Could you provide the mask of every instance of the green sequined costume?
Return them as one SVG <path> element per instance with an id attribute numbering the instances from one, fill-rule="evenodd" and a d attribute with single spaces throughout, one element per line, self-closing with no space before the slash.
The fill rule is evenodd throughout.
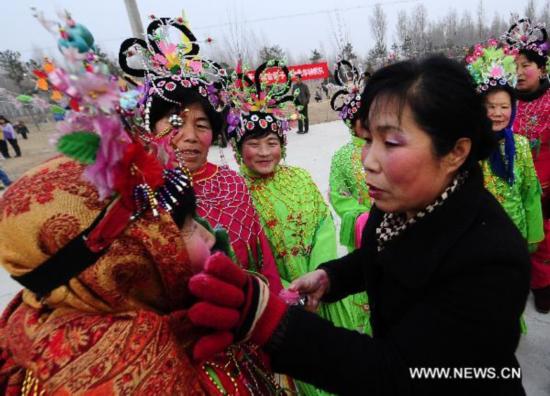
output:
<path id="1" fill-rule="evenodd" d="M 333 208 L 341 219 L 340 234 L 340 243 L 351 251 L 355 250 L 355 223 L 358 216 L 365 212 L 369 211 L 371 207 L 371 202 L 368 193 L 368 188 L 365 182 L 363 167 L 361 161 L 361 149 L 365 141 L 353 135 L 351 142 L 343 146 L 335 152 L 331 164 L 329 184 L 330 188 L 329 198 Z"/>
<path id="2" fill-rule="evenodd" d="M 308 172 L 298 167 L 279 166 L 271 177 L 257 177 L 243 164 L 241 169 L 248 186 L 261 221 L 273 251 L 283 286 L 287 287 L 291 281 L 308 272 L 315 270 L 319 264 L 336 258 L 336 231 L 330 211 L 320 192 Z M 370 327 L 364 306 L 355 306 L 354 295 L 338 302 L 320 305 L 319 315 L 332 321 L 335 325 L 365 332 L 365 326 L 370 332 Z M 325 393 L 310 385 L 296 382 L 302 395 L 319 395 Z"/>
<path id="3" fill-rule="evenodd" d="M 544 239 L 543 222 L 541 203 L 541 189 L 534 166 L 529 143 L 525 137 L 514 134 L 515 147 L 514 168 L 515 182 L 511 185 L 493 173 L 488 160 L 481 162 L 484 175 L 485 186 L 497 199 L 511 218 L 527 241 L 531 250 L 536 249 L 536 244 Z M 504 142 L 502 142 L 499 147 L 503 153 Z"/>
<path id="4" fill-rule="evenodd" d="M 340 230 L 340 243 L 345 246 L 351 253 L 355 248 L 355 224 L 359 215 L 370 210 L 371 204 L 361 159 L 361 150 L 364 144 L 364 140 L 353 135 L 351 141 L 336 151 L 332 158 L 329 182 L 330 189 L 329 198 L 333 208 L 341 219 Z M 364 292 L 349 297 L 352 301 L 352 305 L 356 307 L 365 307 L 357 315 L 357 321 L 363 325 L 358 328 L 368 334 L 372 334 L 369 319 L 370 315 L 368 309 L 368 296 Z"/>

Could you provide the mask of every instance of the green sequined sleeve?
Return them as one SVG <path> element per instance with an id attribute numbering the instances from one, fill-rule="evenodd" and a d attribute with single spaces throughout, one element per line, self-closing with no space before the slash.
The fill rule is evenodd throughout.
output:
<path id="1" fill-rule="evenodd" d="M 327 207 L 326 215 L 322 220 L 317 230 L 315 235 L 309 262 L 309 271 L 313 271 L 321 264 L 328 261 L 333 260 L 337 257 L 336 238 L 336 229 L 330 212 Z"/>
<path id="2" fill-rule="evenodd" d="M 521 193 L 526 215 L 527 233 L 527 241 L 530 245 L 538 243 L 544 239 L 543 219 L 541 201 L 542 190 L 535 170 L 531 152 L 528 141 L 525 139 L 517 140 L 516 148 L 518 159 L 521 159 L 521 168 L 524 175 L 521 189 Z"/>
<path id="3" fill-rule="evenodd" d="M 349 169 L 351 160 L 351 152 L 344 147 L 335 153 L 332 160 L 329 181 L 330 189 L 329 196 L 330 202 L 335 211 L 341 219 L 340 232 L 340 243 L 350 249 L 354 249 L 355 245 L 355 223 L 358 216 L 369 210 L 369 207 L 360 203 L 347 184 L 353 182 L 350 178 L 351 169 Z"/>
<path id="4" fill-rule="evenodd" d="M 312 190 L 310 193 L 313 199 L 313 203 L 316 207 L 316 211 L 318 214 L 318 225 L 313 240 L 308 268 L 309 271 L 313 271 L 322 263 L 335 259 L 337 256 L 336 230 L 330 210 L 318 188 L 309 174 L 307 176 Z"/>

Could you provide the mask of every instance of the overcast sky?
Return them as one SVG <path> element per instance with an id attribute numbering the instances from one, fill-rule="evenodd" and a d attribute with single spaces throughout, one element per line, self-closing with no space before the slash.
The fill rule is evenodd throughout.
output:
<path id="1" fill-rule="evenodd" d="M 212 38 L 217 46 L 224 42 L 223 37 L 228 34 L 228 22 L 237 20 L 268 44 L 277 44 L 294 56 L 304 53 L 310 53 L 313 48 L 323 48 L 330 53 L 334 50 L 333 33 L 338 19 L 345 25 L 345 29 L 357 53 L 364 56 L 373 45 L 368 19 L 376 2 L 352 0 L 229 0 L 225 1 L 201 0 L 137 0 L 144 27 L 150 14 L 161 16 L 178 16 L 184 8 L 194 33 L 199 39 Z M 43 52 L 50 54 L 57 51 L 55 40 L 32 16 L 30 7 L 34 6 L 42 10 L 52 19 L 57 19 L 56 10 L 68 9 L 75 20 L 87 26 L 94 35 L 97 43 L 110 54 L 115 55 L 122 40 L 132 36 L 131 30 L 123 0 L 0 0 L 2 4 L 0 15 L 0 49 L 14 49 L 20 51 L 25 59 Z M 381 0 L 383 7 L 388 19 L 387 39 L 390 46 L 394 39 L 396 16 L 399 10 L 411 10 L 421 3 L 427 7 L 429 20 L 435 20 L 445 15 L 452 6 L 460 14 L 467 8 L 474 17 L 480 0 L 420 0 Z M 497 11 L 507 20 L 511 12 L 523 12 L 526 1 L 510 0 L 483 0 L 488 25 Z M 544 2 L 539 0 L 539 7 Z"/>

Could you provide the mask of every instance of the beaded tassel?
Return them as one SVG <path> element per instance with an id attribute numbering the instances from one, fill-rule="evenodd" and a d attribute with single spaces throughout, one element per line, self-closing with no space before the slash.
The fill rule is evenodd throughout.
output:
<path id="1" fill-rule="evenodd" d="M 189 174 L 180 168 L 174 168 L 176 169 L 164 170 L 164 185 L 154 192 L 148 184 L 144 183 L 137 185 L 134 189 L 133 194 L 136 210 L 132 217 L 133 221 L 148 209 L 151 209 L 153 216 L 158 217 L 160 208 L 170 213 L 179 202 L 178 195 L 181 196 L 185 193 L 185 190 L 191 187 L 191 179 Z"/>

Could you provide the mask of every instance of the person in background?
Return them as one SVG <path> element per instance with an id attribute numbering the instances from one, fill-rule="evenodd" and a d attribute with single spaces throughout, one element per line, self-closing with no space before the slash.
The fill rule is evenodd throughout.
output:
<path id="1" fill-rule="evenodd" d="M 296 105 L 299 106 L 301 117 L 298 122 L 298 134 L 308 133 L 309 128 L 308 106 L 310 99 L 310 92 L 308 87 L 302 80 L 301 74 L 296 74 L 296 81 L 292 88 L 292 93 L 294 96 Z"/>
<path id="2" fill-rule="evenodd" d="M 544 241 L 543 215 L 541 205 L 541 188 L 535 169 L 528 139 L 524 136 L 512 132 L 515 119 L 517 106 L 515 98 L 516 69 L 513 56 L 507 47 L 501 48 L 496 40 L 490 40 L 484 45 L 478 43 L 466 58 L 467 68 L 477 86 L 476 90 L 483 100 L 494 132 L 499 144 L 486 160 L 481 162 L 485 186 L 503 207 L 525 239 L 530 253 L 536 252 L 539 242 Z M 525 323 L 522 319 L 522 328 L 526 331 Z M 532 271 L 537 269 L 532 266 Z"/>
<path id="3" fill-rule="evenodd" d="M 7 174 L 1 166 L 0 167 L 0 182 L 1 180 L 2 184 L 0 184 L 0 190 L 6 189 L 4 188 L 8 186 L 12 183 L 12 182 Z"/>
<path id="4" fill-rule="evenodd" d="M 361 151 L 365 141 L 366 131 L 363 127 L 359 118 L 359 110 L 361 103 L 361 92 L 366 82 L 359 70 L 346 60 L 342 60 L 337 65 L 334 75 L 335 80 L 338 84 L 337 90 L 333 95 L 331 101 L 331 108 L 336 111 L 344 122 L 351 136 L 351 141 L 340 148 L 334 153 L 331 163 L 329 183 L 330 188 L 329 195 L 330 202 L 335 211 L 341 219 L 340 234 L 340 243 L 345 246 L 351 253 L 355 248 L 355 227 L 358 217 L 364 213 L 370 211 L 371 201 L 368 188 L 365 181 L 365 173 L 361 161 Z M 347 85 L 343 75 L 348 70 L 353 74 Z"/>
<path id="5" fill-rule="evenodd" d="M 27 140 L 27 135 L 29 134 L 29 130 L 28 128 L 23 121 L 19 120 L 14 126 L 15 129 L 17 133 L 21 135 L 23 138 L 23 139 Z"/>
<path id="6" fill-rule="evenodd" d="M 0 116 L 0 126 L 2 130 L 4 140 L 8 142 L 12 147 L 15 151 L 16 157 L 21 157 L 21 151 L 17 141 L 16 133 L 13 127 L 9 121 L 4 116 Z M 9 152 L 6 145 L 5 149 L 6 153 L 2 153 L 6 158 L 10 158 Z"/>
<path id="7" fill-rule="evenodd" d="M 516 59 L 517 75 L 516 96 L 518 100 L 517 107 L 517 115 L 513 126 L 514 132 L 527 138 L 531 146 L 535 169 L 542 188 L 542 207 L 544 219 L 544 230 L 546 237 L 538 246 L 537 251 L 532 254 L 532 261 L 531 288 L 533 292 L 535 308 L 540 313 L 550 313 L 550 88 L 546 66 L 548 59 L 549 44 L 547 40 L 547 31 L 542 25 L 533 23 L 527 18 L 519 20 L 511 26 L 505 36 L 507 44 L 515 48 L 517 52 Z"/>

